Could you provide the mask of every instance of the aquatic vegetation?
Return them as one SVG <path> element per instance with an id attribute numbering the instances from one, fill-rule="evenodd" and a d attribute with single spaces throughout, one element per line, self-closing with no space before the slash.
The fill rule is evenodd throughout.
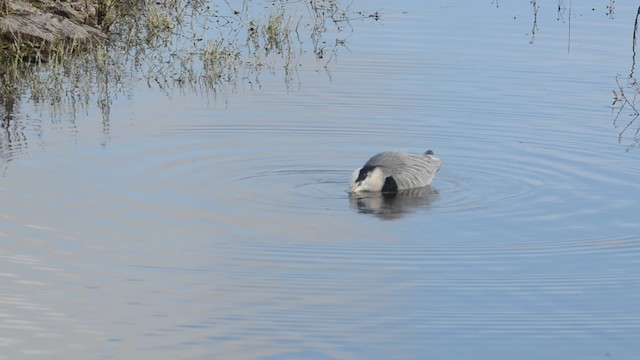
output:
<path id="1" fill-rule="evenodd" d="M 618 143 L 627 145 L 627 151 L 640 146 L 640 123 L 638 119 L 640 115 L 640 83 L 635 76 L 638 33 L 640 18 L 640 7 L 638 7 L 635 17 L 631 33 L 632 44 L 631 49 L 631 63 L 628 75 L 624 76 L 619 74 L 615 75 L 615 84 L 612 90 L 613 100 L 610 106 L 613 116 L 613 126 L 618 132 Z M 572 5 L 571 1 L 558 0 L 556 6 L 556 21 L 566 24 L 567 28 L 567 52 L 571 52 L 571 33 Z M 541 7 L 536 0 L 530 0 L 532 21 L 532 26 L 529 32 L 530 39 L 529 43 L 533 45 L 540 30 L 538 23 Z M 599 7 L 587 6 L 591 12 L 602 11 L 603 15 L 610 19 L 614 19 L 616 11 L 616 0 L 608 0 Z M 500 1 L 496 0 L 492 2 L 499 9 Z"/>
<path id="2" fill-rule="evenodd" d="M 166 92 L 187 89 L 208 94 L 217 94 L 223 89 L 234 90 L 240 81 L 245 81 L 252 86 L 258 83 L 261 71 L 282 72 L 285 83 L 290 84 L 295 76 L 300 57 L 304 54 L 305 35 L 312 38 L 313 52 L 319 60 L 324 57 L 324 51 L 318 50 L 318 43 L 327 44 L 321 39 L 333 29 L 336 33 L 343 32 L 350 19 L 366 17 L 366 11 L 352 12 L 349 5 L 345 7 L 337 0 L 316 0 L 303 3 L 281 0 L 266 3 L 247 0 L 237 3 L 200 0 L 166 0 L 149 2 L 132 0 L 84 0 L 68 3 L 69 7 L 81 9 L 75 17 L 77 22 L 106 34 L 105 41 L 93 41 L 89 44 L 74 40 L 36 41 L 14 37 L 0 44 L 0 72 L 3 76 L 0 85 L 0 97 L 11 100 L 12 109 L 5 108 L 6 113 L 13 112 L 23 98 L 47 106 L 54 115 L 76 111 L 86 107 L 95 100 L 102 111 L 104 119 L 108 122 L 110 102 L 115 93 L 124 91 L 142 78 L 149 86 L 159 88 Z M 344 45 L 345 38 L 334 40 L 333 51 Z M 0 3 L 0 11 L 10 11 L 5 0 Z M 378 13 L 370 19 L 380 20 Z M 308 16 L 314 21 L 301 21 Z M 308 13 L 301 12 L 306 4 Z"/>
<path id="3" fill-rule="evenodd" d="M 614 114 L 613 124 L 615 128 L 619 130 L 618 143 L 628 143 L 627 151 L 632 149 L 640 145 L 640 124 L 636 123 L 640 115 L 638 102 L 640 102 L 640 84 L 636 78 L 635 73 L 638 31 L 638 27 L 640 19 L 640 7 L 638 7 L 635 18 L 633 29 L 632 55 L 631 68 L 628 76 L 624 77 L 620 75 L 616 76 L 616 89 L 612 90 L 613 96 L 613 100 L 611 107 Z M 635 127 L 635 131 L 631 130 Z"/>

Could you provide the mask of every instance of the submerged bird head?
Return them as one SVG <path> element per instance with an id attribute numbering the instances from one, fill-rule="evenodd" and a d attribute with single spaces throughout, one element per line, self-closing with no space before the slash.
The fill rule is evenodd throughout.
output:
<path id="1" fill-rule="evenodd" d="M 354 193 L 372 191 L 382 191 L 383 187 L 385 184 L 385 177 L 381 168 L 377 166 L 364 166 L 364 167 L 357 169 L 353 174 L 350 185 L 349 192 Z"/>

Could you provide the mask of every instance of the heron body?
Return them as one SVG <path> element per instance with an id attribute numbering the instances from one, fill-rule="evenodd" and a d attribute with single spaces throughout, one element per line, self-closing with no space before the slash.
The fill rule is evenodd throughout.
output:
<path id="1" fill-rule="evenodd" d="M 352 177 L 349 192 L 355 193 L 362 192 L 393 192 L 401 190 L 423 187 L 430 184 L 441 165 L 441 160 L 434 155 L 433 151 L 430 150 L 421 155 L 417 155 L 400 152 L 391 151 L 379 153 L 371 158 L 360 168 L 355 171 Z"/>

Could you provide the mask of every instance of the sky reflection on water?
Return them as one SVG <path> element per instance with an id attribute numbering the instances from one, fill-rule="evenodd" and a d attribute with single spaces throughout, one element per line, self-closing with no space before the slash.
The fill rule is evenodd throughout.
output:
<path id="1" fill-rule="evenodd" d="M 356 20 L 345 46 L 328 64 L 307 53 L 300 57 L 298 86 L 282 81 L 280 72 L 262 75 L 259 86 L 245 86 L 213 98 L 190 93 L 167 95 L 143 84 L 134 85 L 130 97 L 114 98 L 107 128 L 98 109 L 57 120 L 25 103 L 2 136 L 0 191 L 0 298 L 0 353 L 15 358 L 33 357 L 102 358 L 424 358 L 485 359 L 506 358 L 631 358 L 640 352 L 640 259 L 637 151 L 619 143 L 610 104 L 617 73 L 628 73 L 634 10 L 618 4 L 613 20 L 603 10 L 573 4 L 569 53 L 566 22 L 556 20 L 555 9 L 540 7 L 533 45 L 531 2 L 442 2 L 353 4 L 382 12 L 382 22 Z M 346 191 L 351 172 L 375 152 L 394 149 L 419 152 L 431 148 L 444 162 L 428 194 L 400 194 L 393 197 L 350 198 Z"/>

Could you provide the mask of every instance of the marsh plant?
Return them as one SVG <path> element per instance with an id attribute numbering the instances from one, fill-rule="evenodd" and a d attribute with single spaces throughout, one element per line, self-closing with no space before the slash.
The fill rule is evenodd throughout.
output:
<path id="1" fill-rule="evenodd" d="M 85 109 L 95 101 L 103 113 L 104 123 L 108 123 L 111 101 L 118 93 L 131 92 L 131 88 L 142 79 L 148 86 L 159 88 L 168 93 L 175 91 L 193 91 L 214 95 L 224 91 L 234 91 L 240 82 L 259 87 L 260 74 L 265 72 L 282 74 L 284 82 L 289 85 L 294 81 L 301 57 L 308 53 L 315 54 L 316 66 L 327 66 L 333 57 L 326 58 L 326 53 L 335 54 L 354 30 L 348 20 L 365 18 L 379 21 L 378 14 L 371 16 L 362 11 L 350 11 L 351 2 L 345 7 L 337 0 L 313 0 L 304 2 L 281 0 L 263 2 L 246 0 L 240 2 L 199 0 L 162 0 L 158 1 L 116 0 L 95 1 L 92 8 L 89 0 L 79 0 L 86 3 L 86 9 L 95 9 L 85 21 L 107 34 L 106 41 L 95 42 L 88 46 L 70 41 L 63 44 L 39 44 L 16 38 L 4 42 L 0 50 L 2 56 L 0 92 L 4 104 L 12 104 L 4 107 L 3 128 L 7 126 L 17 105 L 25 99 L 48 108 L 53 115 L 73 115 L 80 109 Z M 323 38 L 330 34 L 337 38 L 332 42 Z M 304 43 L 311 43 L 314 49 L 304 49 Z"/>
<path id="2" fill-rule="evenodd" d="M 636 61 L 638 32 L 640 21 L 640 5 L 636 13 L 633 27 L 631 57 L 631 68 L 627 76 L 620 75 L 616 76 L 616 88 L 612 89 L 613 97 L 611 108 L 614 115 L 613 124 L 619 132 L 618 142 L 627 144 L 627 151 L 635 148 L 640 145 L 640 124 L 637 123 L 640 116 L 640 83 L 637 79 L 635 72 L 636 70 Z"/>

